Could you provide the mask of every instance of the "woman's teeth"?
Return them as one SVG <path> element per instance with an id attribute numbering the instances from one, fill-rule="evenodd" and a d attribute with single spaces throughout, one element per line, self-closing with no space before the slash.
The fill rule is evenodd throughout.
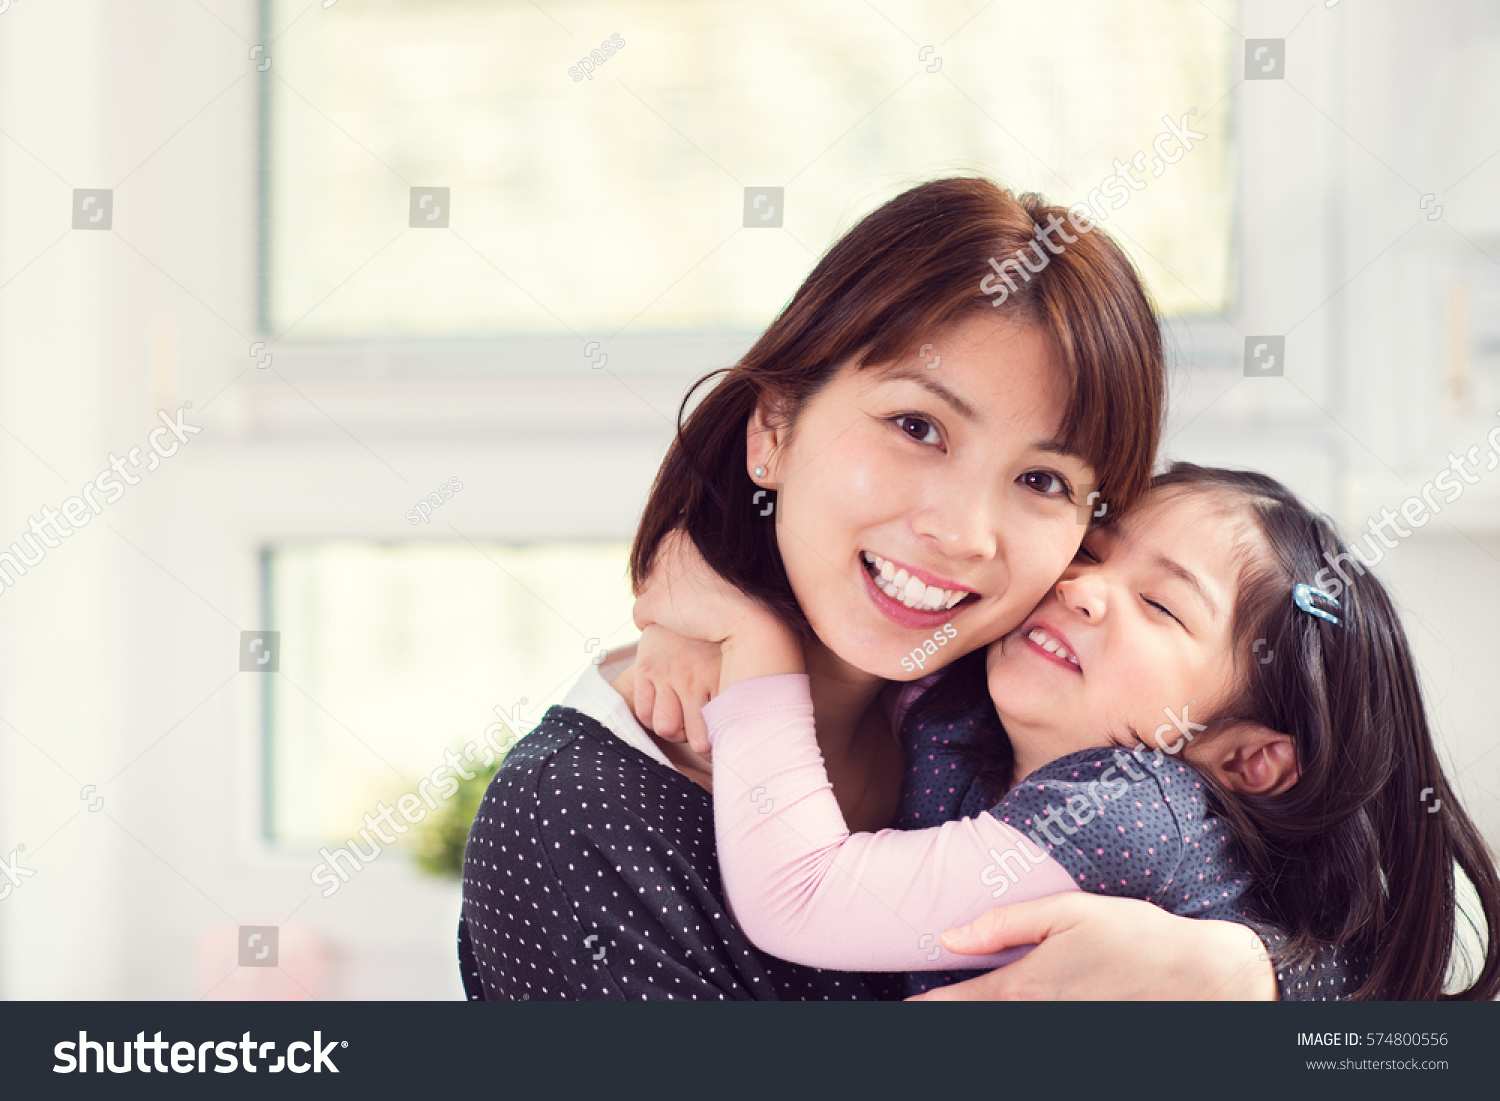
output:
<path id="1" fill-rule="evenodd" d="M 930 611 L 951 609 L 970 594 L 968 590 L 949 590 L 927 585 L 921 580 L 911 576 L 905 569 L 898 569 L 890 562 L 871 552 L 863 552 L 863 558 L 877 587 L 886 595 L 912 609 Z"/>
<path id="2" fill-rule="evenodd" d="M 1077 658 L 1064 646 L 1041 627 L 1035 627 L 1025 636 L 1031 641 L 1049 652 L 1070 662 L 1076 666 L 1080 665 Z"/>

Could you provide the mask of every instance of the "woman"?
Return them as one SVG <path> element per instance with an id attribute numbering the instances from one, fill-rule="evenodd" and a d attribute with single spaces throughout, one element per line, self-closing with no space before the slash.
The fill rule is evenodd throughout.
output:
<path id="1" fill-rule="evenodd" d="M 1032 196 L 1019 199 L 981 179 L 944 179 L 912 188 L 866 217 L 830 250 L 756 345 L 683 421 L 651 491 L 632 553 L 632 574 L 639 585 L 665 535 L 682 527 L 717 573 L 774 611 L 804 638 L 821 752 L 849 827 L 876 830 L 895 819 L 904 768 L 893 682 L 910 681 L 985 646 L 1015 627 L 1074 556 L 1090 516 L 1127 509 L 1146 488 L 1163 413 L 1164 371 L 1158 321 L 1129 261 L 1103 234 Z M 895 996 L 887 978 L 806 969 L 757 953 L 728 916 L 718 881 L 708 763 L 690 746 L 660 736 L 690 704 L 637 700 L 660 718 L 655 736 L 637 723 L 627 703 L 638 695 L 634 669 L 587 670 L 569 697 L 509 753 L 476 817 L 466 854 L 461 962 L 471 998 L 857 998 Z M 1019 964 L 966 984 L 968 996 L 1047 992 L 1054 996 L 1277 997 L 1277 980 L 1258 938 L 1242 925 L 1178 918 L 1116 899 L 1072 898 L 1049 907 L 1011 908 L 998 935 L 977 931 L 979 952 L 1010 936 L 1045 942 Z M 870 570 L 878 560 L 922 580 L 891 599 Z"/>

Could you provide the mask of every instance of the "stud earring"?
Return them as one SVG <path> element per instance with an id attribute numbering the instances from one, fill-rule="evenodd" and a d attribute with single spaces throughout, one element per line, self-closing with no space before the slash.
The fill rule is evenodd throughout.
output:
<path id="1" fill-rule="evenodd" d="M 753 471 L 753 476 L 756 478 L 763 478 L 766 474 L 766 467 L 757 465 Z"/>

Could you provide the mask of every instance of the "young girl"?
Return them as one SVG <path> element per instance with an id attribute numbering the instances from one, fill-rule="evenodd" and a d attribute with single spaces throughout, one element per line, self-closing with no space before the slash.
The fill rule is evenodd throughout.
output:
<path id="1" fill-rule="evenodd" d="M 1455 860 L 1478 892 L 1487 935 L 1484 958 L 1455 997 L 1492 1000 L 1500 991 L 1500 880 L 1489 852 L 1444 778 L 1433 747 L 1408 646 L 1385 589 L 1355 563 L 1330 526 L 1270 477 L 1180 464 L 1156 479 L 1146 501 L 1123 520 L 1091 529 L 1074 563 L 1019 629 L 988 648 L 984 667 L 994 715 L 980 717 L 982 774 L 994 780 L 992 809 L 930 829 L 850 834 L 824 774 L 797 637 L 763 608 L 711 575 L 686 540 L 675 541 L 638 602 L 636 621 L 723 643 L 720 694 L 703 709 L 712 746 L 715 819 L 724 889 L 737 922 L 761 949 L 805 965 L 852 970 L 926 971 L 1005 964 L 1029 948 L 980 957 L 948 953 L 940 935 L 999 904 L 1071 890 L 1140 898 L 1183 915 L 1269 921 L 1290 932 L 1285 961 L 1305 964 L 1325 942 L 1371 962 L 1368 981 L 1342 998 L 1442 999 L 1455 925 Z M 964 719 L 964 668 L 955 665 L 913 707 L 914 716 Z M 914 575 L 871 549 L 865 556 L 874 582 L 892 599 L 905 600 Z"/>

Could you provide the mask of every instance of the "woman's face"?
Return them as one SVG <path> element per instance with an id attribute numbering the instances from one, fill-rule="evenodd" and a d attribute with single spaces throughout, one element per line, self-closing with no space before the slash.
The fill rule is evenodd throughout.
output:
<path id="1" fill-rule="evenodd" d="M 1091 467 L 1057 443 L 1067 389 L 1045 333 L 1026 321 L 976 313 L 939 334 L 918 354 L 891 364 L 859 368 L 847 363 L 804 408 L 791 433 L 752 419 L 748 443 L 749 465 L 768 468 L 760 482 L 777 486 L 777 541 L 793 591 L 819 639 L 837 657 L 864 672 L 895 680 L 919 678 L 1014 629 L 1070 563 L 1085 530 L 1079 491 L 1097 481 Z"/>

